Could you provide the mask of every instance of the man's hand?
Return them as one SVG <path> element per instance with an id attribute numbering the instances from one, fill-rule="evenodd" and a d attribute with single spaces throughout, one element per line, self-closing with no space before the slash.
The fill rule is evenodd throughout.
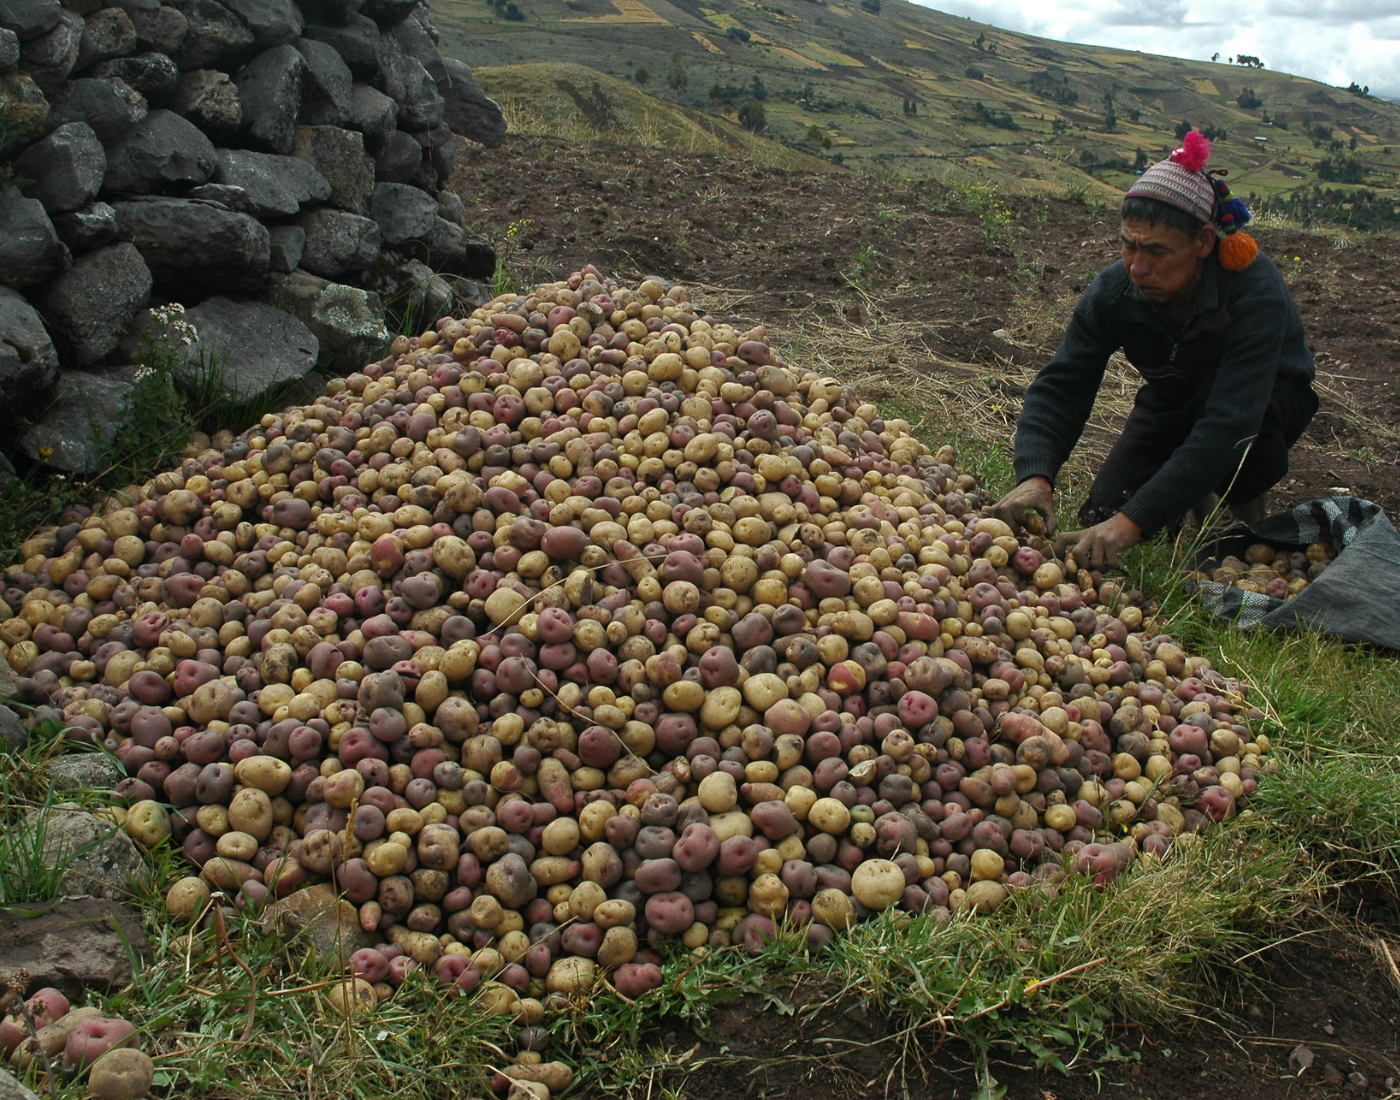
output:
<path id="1" fill-rule="evenodd" d="M 1046 535 L 1053 535 L 1057 526 L 1053 500 L 1053 485 L 1045 477 L 1035 476 L 1026 479 L 1009 492 L 990 509 L 990 514 L 1008 524 L 1016 531 L 1024 530 L 1027 512 L 1034 512 L 1040 515 L 1044 521 Z"/>
<path id="2" fill-rule="evenodd" d="M 1121 511 L 1108 520 L 1087 529 L 1062 533 L 1055 539 L 1056 556 L 1063 558 L 1067 549 L 1072 551 L 1079 568 L 1101 569 L 1105 566 L 1121 566 L 1119 552 L 1137 543 L 1141 537 L 1141 528 Z"/>

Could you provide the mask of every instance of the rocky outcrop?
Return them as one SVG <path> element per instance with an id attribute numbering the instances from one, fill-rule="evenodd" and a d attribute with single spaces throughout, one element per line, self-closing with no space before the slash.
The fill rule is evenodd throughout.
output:
<path id="1" fill-rule="evenodd" d="M 9 470 L 9 446 L 66 471 L 88 473 L 137 379 L 126 335 L 146 306 L 181 301 L 199 325 L 206 352 L 217 343 L 231 389 L 243 396 L 299 377 L 311 369 L 347 374 L 381 355 L 399 318 L 448 308 L 453 296 L 474 298 L 495 264 L 491 245 L 471 234 L 461 201 L 443 190 L 460 139 L 496 145 L 506 132 L 500 109 L 480 92 L 466 63 L 442 55 L 422 0 L 0 0 L 0 112 L 6 121 L 11 182 L 0 196 L 0 469 Z"/>

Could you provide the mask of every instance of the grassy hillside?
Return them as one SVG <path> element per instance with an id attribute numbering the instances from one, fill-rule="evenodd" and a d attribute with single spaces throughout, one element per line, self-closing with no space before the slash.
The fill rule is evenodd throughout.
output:
<path id="1" fill-rule="evenodd" d="M 765 166 L 830 170 L 831 164 L 813 154 L 753 132 L 723 116 L 660 100 L 640 90 L 636 84 L 575 63 L 533 63 L 476 68 L 473 73 L 485 92 L 501 104 L 511 132 L 552 135 L 575 141 L 600 140 L 632 145 L 656 146 L 675 151 L 734 156 Z"/>
<path id="2" fill-rule="evenodd" d="M 446 50 L 485 70 L 486 79 L 526 128 L 537 127 L 567 98 L 587 117 L 593 78 L 606 96 L 622 102 L 620 82 L 679 107 L 697 127 L 705 117 L 744 126 L 788 147 L 836 163 L 917 178 L 971 171 L 1013 177 L 1028 191 L 1128 186 L 1135 165 L 1157 159 L 1174 145 L 1182 121 L 1220 132 L 1214 164 L 1228 168 L 1237 193 L 1282 197 L 1318 182 L 1353 188 L 1360 183 L 1393 197 L 1400 168 L 1400 105 L 1292 76 L 1220 62 L 1194 62 L 1120 50 L 1063 44 L 1000 30 L 895 0 L 433 0 L 433 16 Z M 572 67 L 555 76 L 559 59 L 603 74 L 595 78 Z M 491 69 L 519 64 L 550 66 L 496 75 Z M 617 130 L 605 117 L 594 129 Z"/>

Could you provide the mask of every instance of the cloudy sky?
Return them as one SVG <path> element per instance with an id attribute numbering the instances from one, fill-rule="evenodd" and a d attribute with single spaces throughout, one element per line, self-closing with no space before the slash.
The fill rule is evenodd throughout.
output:
<path id="1" fill-rule="evenodd" d="M 1400 0 L 1257 0 L 1246 5 L 1198 0 L 1036 0 L 1035 4 L 1005 0 L 915 0 L 936 9 L 1008 29 L 1062 41 L 1121 47 L 1205 61 L 1218 52 L 1223 60 L 1238 54 L 1259 56 L 1270 70 L 1290 72 L 1344 88 L 1351 80 L 1389 98 L 1400 100 Z"/>

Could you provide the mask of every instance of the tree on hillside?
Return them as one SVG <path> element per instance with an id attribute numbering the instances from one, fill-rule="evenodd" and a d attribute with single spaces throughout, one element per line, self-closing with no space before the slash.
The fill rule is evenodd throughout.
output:
<path id="1" fill-rule="evenodd" d="M 766 114 L 762 105 L 757 103 L 749 103 L 740 108 L 738 115 L 738 119 L 741 125 L 754 132 L 758 132 L 766 128 Z"/>
<path id="2" fill-rule="evenodd" d="M 1116 128 L 1118 117 L 1115 108 L 1113 99 L 1111 94 L 1105 94 L 1104 99 L 1105 112 L 1104 113 L 1104 127 L 1106 131 L 1113 132 Z"/>
<path id="3" fill-rule="evenodd" d="M 1364 165 L 1354 156 L 1340 156 L 1326 157 L 1317 162 L 1317 171 L 1319 179 L 1328 182 L 1359 184 L 1364 182 Z"/>
<path id="4" fill-rule="evenodd" d="M 1179 140 L 1183 139 L 1188 132 L 1193 128 L 1189 120 L 1184 119 L 1178 123 L 1174 131 L 1175 137 Z"/>
<path id="5" fill-rule="evenodd" d="M 686 86 L 688 79 L 683 63 L 683 58 L 679 50 L 675 50 L 671 56 L 671 68 L 666 75 L 666 83 L 672 90 L 678 92 Z"/>
<path id="6" fill-rule="evenodd" d="M 1236 64 L 1258 69 L 1264 69 L 1265 65 L 1259 57 L 1252 55 L 1238 55 L 1234 60 Z"/>
<path id="7" fill-rule="evenodd" d="M 1254 109 L 1262 106 L 1263 102 L 1258 96 L 1252 88 L 1244 87 L 1237 97 L 1237 105 L 1243 109 Z"/>
<path id="8" fill-rule="evenodd" d="M 767 98 L 768 93 L 766 87 L 759 76 L 756 73 L 752 79 L 750 89 L 750 93 L 756 100 L 763 100 Z"/>
<path id="9" fill-rule="evenodd" d="M 633 80 L 640 85 L 644 85 L 650 80 L 650 74 L 644 64 L 639 64 L 633 74 Z"/>

